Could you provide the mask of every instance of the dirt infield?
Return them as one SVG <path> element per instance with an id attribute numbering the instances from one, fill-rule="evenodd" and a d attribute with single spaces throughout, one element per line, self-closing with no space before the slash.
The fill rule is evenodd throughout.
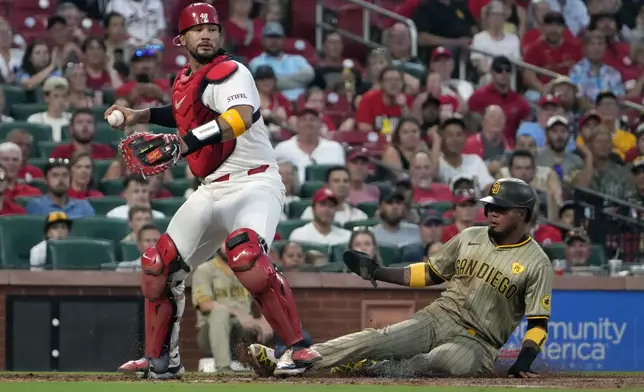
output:
<path id="1" fill-rule="evenodd" d="M 644 389 L 644 375 L 624 373 L 623 374 L 607 373 L 603 375 L 565 374 L 557 374 L 545 375 L 538 379 L 522 380 L 503 378 L 433 378 L 411 379 L 379 378 L 335 378 L 328 376 L 307 375 L 302 377 L 290 378 L 285 380 L 273 378 L 259 378 L 252 376 L 238 376 L 190 373 L 180 381 L 164 381 L 180 383 L 251 383 L 258 382 L 300 384 L 334 385 L 343 384 L 400 385 L 470 386 L 481 387 L 532 387 L 574 389 L 586 389 L 590 388 L 599 389 L 617 388 L 622 389 Z M 86 373 L 8 373 L 0 373 L 0 382 L 7 381 L 58 381 L 73 382 L 86 381 L 109 382 L 150 382 L 114 373 L 104 373 L 100 374 Z"/>

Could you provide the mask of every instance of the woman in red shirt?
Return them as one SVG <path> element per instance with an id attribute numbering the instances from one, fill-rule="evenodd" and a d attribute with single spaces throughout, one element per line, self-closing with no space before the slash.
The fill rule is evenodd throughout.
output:
<path id="1" fill-rule="evenodd" d="M 90 155 L 87 153 L 79 153 L 73 155 L 71 161 L 71 180 L 70 187 L 68 191 L 68 197 L 76 199 L 84 199 L 94 197 L 103 197 L 103 194 L 93 188 L 93 164 Z"/>
<path id="2" fill-rule="evenodd" d="M 270 66 L 264 65 L 257 68 L 254 74 L 254 77 L 260 97 L 260 106 L 262 115 L 265 120 L 269 122 L 273 122 L 279 124 L 283 123 L 292 115 L 291 104 L 281 93 L 277 92 L 276 87 L 277 80 L 274 71 Z"/>
<path id="3" fill-rule="evenodd" d="M 233 45 L 233 52 L 237 55 L 244 58 L 249 61 L 263 52 L 263 47 L 261 43 L 262 33 L 264 23 L 260 18 L 251 19 L 250 16 L 253 5 L 253 0 L 235 0 L 230 2 L 229 18 L 224 22 L 224 26 L 226 33 L 226 42 Z"/>
<path id="4" fill-rule="evenodd" d="M 83 55 L 83 65 L 85 69 L 87 77 L 87 87 L 93 90 L 112 89 L 117 89 L 123 84 L 117 71 L 114 69 L 112 59 L 107 56 L 105 43 L 100 38 L 90 37 L 83 42 L 81 48 Z"/>

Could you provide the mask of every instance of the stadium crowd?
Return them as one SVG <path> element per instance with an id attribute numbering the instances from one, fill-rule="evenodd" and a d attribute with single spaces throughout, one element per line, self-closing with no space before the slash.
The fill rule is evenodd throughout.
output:
<path id="1" fill-rule="evenodd" d="M 579 207 L 572 189 L 585 187 L 633 206 L 634 219 L 641 219 L 644 190 L 644 115 L 638 110 L 644 101 L 644 7 L 637 0 L 544 0 L 525 3 L 519 0 L 434 0 L 374 1 L 414 21 L 418 34 L 416 49 L 408 25 L 383 18 L 372 20 L 382 47 L 370 51 L 333 31 L 325 32 L 319 53 L 312 47 L 314 24 L 303 26 L 296 12 L 306 6 L 313 10 L 315 1 L 210 1 L 222 12 L 225 49 L 253 72 L 262 101 L 261 112 L 271 131 L 288 200 L 271 252 L 283 270 L 344 272 L 341 254 L 348 247 L 365 251 L 387 265 L 413 262 L 440 250 L 443 244 L 463 229 L 485 223 L 485 215 L 475 200 L 499 178 L 514 177 L 530 182 L 540 195 L 540 212 L 530 222 L 530 234 L 557 259 L 567 260 L 557 267 L 563 273 L 578 267 L 606 264 L 606 244 L 593 244 L 583 228 L 574 228 Z M 187 60 L 174 42 L 177 9 L 193 2 L 151 0 L 59 1 L 22 0 L 18 2 L 0 2 L 0 110 L 0 187 L 2 203 L 0 225 L 0 266 L 7 268 L 72 268 L 133 270 L 140 253 L 160 236 L 173 213 L 199 184 L 185 164 L 148 179 L 129 173 L 116 148 L 122 135 L 103 120 L 104 109 L 113 102 L 137 109 L 169 103 L 173 77 Z M 339 26 L 357 26 L 355 13 L 326 1 Z M 627 261 L 636 262 L 644 252 L 644 233 L 630 234 Z M 174 132 L 157 126 L 135 126 L 124 131 Z M 514 67 L 521 60 L 537 69 Z"/>

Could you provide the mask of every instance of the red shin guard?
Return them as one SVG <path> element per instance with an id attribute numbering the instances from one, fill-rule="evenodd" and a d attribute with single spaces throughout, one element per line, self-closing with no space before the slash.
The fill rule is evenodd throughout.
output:
<path id="1" fill-rule="evenodd" d="M 290 287 L 284 278 L 276 272 L 270 259 L 266 253 L 266 243 L 253 229 L 237 229 L 226 238 L 226 252 L 228 259 L 228 265 L 245 288 L 249 291 L 260 308 L 262 313 L 277 335 L 287 346 L 291 346 L 301 341 L 303 337 L 299 315 L 296 309 L 294 298 Z"/>
<path id="2" fill-rule="evenodd" d="M 171 269 L 170 264 L 178 261 L 179 256 L 173 241 L 167 234 L 163 234 L 154 247 L 148 248 L 141 257 L 142 271 L 142 292 L 145 298 L 145 356 L 152 358 L 157 358 L 168 352 L 171 329 L 171 325 L 174 321 L 175 307 L 167 282 L 167 277 Z"/>

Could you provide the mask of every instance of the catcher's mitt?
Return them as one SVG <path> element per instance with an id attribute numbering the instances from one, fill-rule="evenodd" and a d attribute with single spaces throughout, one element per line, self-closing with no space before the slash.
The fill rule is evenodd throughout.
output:
<path id="1" fill-rule="evenodd" d="M 119 145 L 119 149 L 129 170 L 144 176 L 151 176 L 162 172 L 174 166 L 181 157 L 181 146 L 179 136 L 172 134 L 156 134 L 148 132 L 139 132 L 131 135 L 122 140 Z"/>
<path id="2" fill-rule="evenodd" d="M 353 250 L 346 250 L 343 255 L 343 260 L 348 269 L 361 277 L 365 280 L 369 280 L 375 288 L 377 287 L 377 283 L 374 277 L 376 270 L 381 267 L 370 257 L 365 253 Z"/>

